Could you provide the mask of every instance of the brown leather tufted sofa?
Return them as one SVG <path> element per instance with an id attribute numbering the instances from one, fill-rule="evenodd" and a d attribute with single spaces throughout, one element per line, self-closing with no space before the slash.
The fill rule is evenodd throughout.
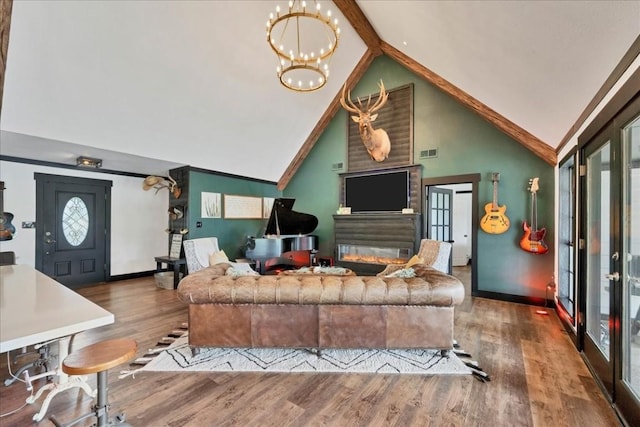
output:
<path id="1" fill-rule="evenodd" d="M 453 322 L 454 306 L 460 304 L 464 297 L 464 287 L 457 278 L 420 264 L 413 266 L 417 277 L 407 278 L 346 275 L 342 276 L 314 275 L 242 276 L 236 277 L 224 275 L 230 264 L 216 264 L 182 278 L 178 288 L 178 298 L 189 305 L 189 343 L 196 351 L 198 347 L 279 347 L 328 348 L 429 348 L 447 350 L 453 347 Z"/>

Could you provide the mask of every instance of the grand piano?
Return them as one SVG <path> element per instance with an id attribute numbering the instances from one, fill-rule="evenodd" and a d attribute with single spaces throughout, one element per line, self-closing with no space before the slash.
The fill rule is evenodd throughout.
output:
<path id="1" fill-rule="evenodd" d="M 261 274 L 265 272 L 265 261 L 280 257 L 285 252 L 309 250 L 313 256 L 318 251 L 318 236 L 310 234 L 315 230 L 318 224 L 318 219 L 314 215 L 298 212 L 291 210 L 296 199 L 288 198 L 276 198 L 274 202 L 263 236 L 258 238 L 249 236 L 245 245 L 245 257 L 255 261 L 257 269 Z"/>

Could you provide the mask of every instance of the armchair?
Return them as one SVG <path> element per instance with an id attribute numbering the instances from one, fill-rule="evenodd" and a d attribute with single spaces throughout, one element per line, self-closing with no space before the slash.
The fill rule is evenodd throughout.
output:
<path id="1" fill-rule="evenodd" d="M 419 263 L 433 268 L 444 273 L 449 274 L 451 273 L 450 264 L 450 260 L 452 248 L 452 244 L 448 242 L 428 239 L 422 239 L 417 256 L 421 260 Z M 382 272 L 378 273 L 378 276 L 385 276 L 401 269 L 405 268 L 405 264 L 390 264 Z"/>
<path id="2" fill-rule="evenodd" d="M 219 251 L 218 242 L 216 237 L 209 237 L 203 238 L 185 240 L 183 243 L 188 272 L 190 274 L 209 266 L 209 255 L 215 252 Z"/>

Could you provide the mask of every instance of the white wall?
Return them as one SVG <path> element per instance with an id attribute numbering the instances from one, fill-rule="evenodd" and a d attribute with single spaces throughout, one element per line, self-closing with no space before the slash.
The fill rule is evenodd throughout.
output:
<path id="1" fill-rule="evenodd" d="M 630 66 L 622 75 L 588 117 L 585 121 L 571 137 L 562 149 L 558 153 L 558 160 L 559 162 L 573 150 L 578 146 L 578 138 L 593 121 L 596 117 L 611 100 L 614 96 L 627 81 L 636 70 L 640 69 L 640 56 L 637 56 Z M 559 207 L 560 203 L 559 186 L 559 165 L 555 166 L 555 223 L 559 225 Z M 556 232 L 554 244 L 557 249 L 559 246 L 559 233 Z M 558 260 L 556 257 L 555 262 L 555 277 L 558 277 Z M 580 221 L 579 212 L 576 212 L 576 232 Z M 576 194 L 576 203 L 578 198 Z M 578 189 L 578 193 L 582 190 Z"/>
<path id="2" fill-rule="evenodd" d="M 21 229 L 22 221 L 35 221 L 36 213 L 36 186 L 34 172 L 59 175 L 81 177 L 113 181 L 111 196 L 111 276 L 154 270 L 156 265 L 153 256 L 168 255 L 168 242 L 165 230 L 168 225 L 168 191 L 160 191 L 156 196 L 155 191 L 143 191 L 142 186 L 143 178 L 131 177 L 26 164 L 4 161 L 0 161 L 0 180 L 4 181 L 6 189 L 3 193 L 4 210 L 15 215 L 12 224 L 17 228 L 13 240 L 0 241 L 0 251 L 15 251 L 17 263 L 35 266 L 35 229 Z"/>
<path id="3" fill-rule="evenodd" d="M 453 201 L 453 215 L 454 231 L 453 235 L 454 243 L 452 249 L 452 266 L 466 266 L 471 258 L 472 250 L 472 195 L 471 193 L 463 193 L 461 194 L 455 194 Z"/>
<path id="4" fill-rule="evenodd" d="M 558 154 L 558 159 L 560 160 L 564 158 L 571 150 L 577 146 L 578 138 L 581 133 L 585 130 L 608 103 L 634 72 L 640 68 L 640 56 L 638 56 L 606 95 L 575 133 L 571 137 L 567 143 Z"/>

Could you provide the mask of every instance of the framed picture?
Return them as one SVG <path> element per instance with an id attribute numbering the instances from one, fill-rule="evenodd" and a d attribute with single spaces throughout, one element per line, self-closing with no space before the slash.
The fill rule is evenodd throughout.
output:
<path id="1" fill-rule="evenodd" d="M 201 192 L 201 218 L 221 218 L 222 214 L 221 203 L 221 193 Z"/>
<path id="2" fill-rule="evenodd" d="M 180 258 L 181 248 L 183 236 L 182 234 L 173 234 L 172 237 L 170 250 L 169 255 L 170 258 Z"/>
<path id="3" fill-rule="evenodd" d="M 262 217 L 267 220 L 270 216 L 271 210 L 272 210 L 275 199 L 276 198 L 263 197 L 263 204 Z"/>
<path id="4" fill-rule="evenodd" d="M 258 197 L 233 195 L 224 194 L 224 218 L 241 219 L 262 219 L 262 198 Z"/>

